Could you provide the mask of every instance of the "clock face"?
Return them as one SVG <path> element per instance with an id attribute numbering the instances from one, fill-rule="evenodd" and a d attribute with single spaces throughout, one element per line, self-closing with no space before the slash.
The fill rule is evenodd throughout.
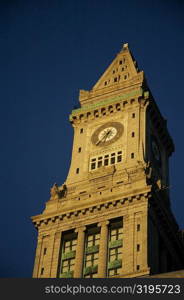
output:
<path id="1" fill-rule="evenodd" d="M 91 139 L 93 144 L 100 147 L 102 146 L 109 145 L 109 144 L 114 142 L 118 139 L 120 138 L 120 137 L 123 133 L 123 129 L 124 129 L 122 124 L 118 122 L 109 122 L 99 127 L 93 134 Z"/>
<path id="2" fill-rule="evenodd" d="M 98 138 L 99 141 L 103 141 L 105 142 L 109 141 L 115 137 L 117 133 L 117 129 L 114 127 L 108 127 L 104 129 L 99 133 Z"/>

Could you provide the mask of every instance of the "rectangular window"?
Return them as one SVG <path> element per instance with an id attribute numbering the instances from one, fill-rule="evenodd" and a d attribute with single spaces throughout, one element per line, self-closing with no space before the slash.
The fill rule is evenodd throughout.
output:
<path id="1" fill-rule="evenodd" d="M 96 167 L 96 163 L 91 163 L 91 170 L 94 170 Z"/>
<path id="2" fill-rule="evenodd" d="M 104 160 L 104 165 L 107 166 L 109 162 L 109 159 L 107 158 L 105 159 Z"/>
<path id="3" fill-rule="evenodd" d="M 111 157 L 111 164 L 115 164 L 115 157 Z"/>
<path id="4" fill-rule="evenodd" d="M 98 168 L 102 166 L 102 161 L 98 161 Z"/>
<path id="5" fill-rule="evenodd" d="M 118 151 L 110 154 L 105 154 L 104 156 L 100 156 L 95 158 L 91 158 L 90 161 L 90 170 L 95 170 L 96 168 L 100 168 L 102 166 L 106 166 L 111 165 L 113 164 L 122 162 L 122 151 Z"/>
<path id="6" fill-rule="evenodd" d="M 131 157 L 133 160 L 134 156 L 134 153 L 131 153 Z"/>
<path id="7" fill-rule="evenodd" d="M 140 224 L 137 224 L 137 231 L 140 231 Z"/>
<path id="8" fill-rule="evenodd" d="M 122 160 L 122 156 L 120 154 L 117 158 L 117 162 L 121 162 Z"/>
<path id="9" fill-rule="evenodd" d="M 88 278 L 92 278 L 97 277 L 98 269 L 99 250 L 100 232 L 100 228 L 95 225 L 91 225 L 93 226 L 89 226 L 86 232 L 85 246 L 84 257 L 84 262 L 83 277 Z"/>
<path id="10" fill-rule="evenodd" d="M 123 222 L 122 217 L 120 218 L 113 219 L 110 221 L 109 230 L 109 235 L 108 254 L 108 276 L 112 276 L 120 274 L 122 267 L 122 257 L 123 237 Z"/>
<path id="11" fill-rule="evenodd" d="M 43 275 L 44 273 L 44 268 L 41 268 L 41 274 L 39 275 Z"/>
<path id="12" fill-rule="evenodd" d="M 76 250 L 77 242 L 77 234 L 74 232 L 66 232 L 62 234 L 61 248 L 60 267 L 59 273 L 59 277 L 64 278 L 74 277 L 73 276 L 75 261 Z"/>

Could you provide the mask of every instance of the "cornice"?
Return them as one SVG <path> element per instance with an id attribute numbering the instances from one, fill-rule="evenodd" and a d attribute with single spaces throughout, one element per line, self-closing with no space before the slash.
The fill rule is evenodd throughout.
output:
<path id="1" fill-rule="evenodd" d="M 105 99 L 107 100 L 100 101 L 97 103 L 86 106 L 83 107 L 72 111 L 72 115 L 71 113 L 69 117 L 70 122 L 74 125 L 89 121 L 89 120 L 93 120 L 97 118 L 101 118 L 112 114 L 117 112 L 122 111 L 124 112 L 126 107 L 129 106 L 135 105 L 140 105 L 145 106 L 145 105 L 147 101 L 147 92 L 142 90 L 142 88 L 137 89 L 134 94 L 132 91 L 132 93 L 120 95 L 110 98 Z"/>
<path id="2" fill-rule="evenodd" d="M 54 223 L 59 220 L 63 220 L 64 217 L 67 217 L 68 220 L 72 217 L 78 216 L 80 214 L 86 215 L 89 211 L 91 212 L 95 210 L 101 211 L 103 208 L 103 212 L 111 206 L 112 206 L 116 207 L 119 203 L 119 205 L 123 205 L 126 202 L 132 203 L 133 202 L 142 199 L 142 197 L 147 199 L 151 197 L 150 191 L 148 190 L 133 195 L 127 196 L 126 196 L 122 198 L 115 199 L 111 199 L 108 201 L 97 203 L 93 203 L 92 202 L 90 206 L 83 207 L 79 207 L 74 210 L 71 210 L 55 213 L 44 215 L 43 214 L 31 217 L 32 221 L 36 228 L 39 228 L 43 223 L 46 224 L 50 221 Z"/>

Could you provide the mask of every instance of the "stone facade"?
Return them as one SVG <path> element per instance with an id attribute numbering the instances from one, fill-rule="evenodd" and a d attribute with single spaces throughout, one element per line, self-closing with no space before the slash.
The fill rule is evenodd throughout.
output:
<path id="1" fill-rule="evenodd" d="M 120 52 L 95 85 L 90 91 L 80 91 L 80 108 L 73 110 L 69 118 L 74 130 L 74 139 L 71 164 L 67 179 L 62 186 L 54 185 L 51 189 L 51 196 L 42 214 L 32 217 L 33 222 L 38 231 L 38 238 L 33 276 L 37 278 L 44 277 L 72 277 L 76 278 L 85 277 L 101 277 L 138 277 L 181 269 L 184 267 L 183 244 L 180 238 L 178 226 L 173 216 L 170 208 L 169 187 L 169 158 L 174 150 L 174 144 L 168 132 L 166 121 L 162 116 L 148 88 L 143 71 L 139 71 L 136 63 L 126 43 Z"/>

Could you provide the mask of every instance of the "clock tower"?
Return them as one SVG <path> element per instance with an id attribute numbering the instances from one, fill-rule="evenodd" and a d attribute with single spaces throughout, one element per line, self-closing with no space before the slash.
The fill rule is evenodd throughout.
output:
<path id="1" fill-rule="evenodd" d="M 74 130 L 74 139 L 70 169 L 65 182 L 61 186 L 56 184 L 51 189 L 51 195 L 42 214 L 32 217 L 33 222 L 38 230 L 38 238 L 33 277 L 85 278 L 128 277 L 139 277 L 182 269 L 184 265 L 183 246 L 179 233 L 179 229 L 171 210 L 169 191 L 169 158 L 174 150 L 174 145 L 167 129 L 167 123 L 161 114 L 155 101 L 147 85 L 143 71 L 139 70 L 136 62 L 128 48 L 128 44 L 124 44 L 122 49 L 104 73 L 90 91 L 80 90 L 79 100 L 80 108 L 73 110 L 69 118 Z"/>

